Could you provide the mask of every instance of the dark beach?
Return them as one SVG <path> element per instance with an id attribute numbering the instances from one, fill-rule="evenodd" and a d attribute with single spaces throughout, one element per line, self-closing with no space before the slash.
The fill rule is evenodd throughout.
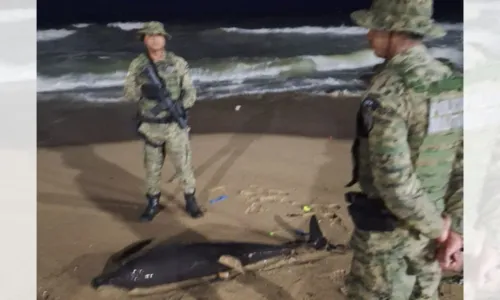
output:
<path id="1" fill-rule="evenodd" d="M 338 139 L 348 139 L 353 137 L 354 129 L 354 116 L 358 107 L 358 97 L 334 97 L 327 95 L 316 95 L 290 92 L 286 93 L 228 97 L 223 99 L 198 101 L 195 106 L 190 112 L 190 126 L 193 135 L 221 133 L 262 134 L 269 134 L 314 137 L 332 137 Z M 135 104 L 123 102 L 113 103 L 97 103 L 69 101 L 63 99 L 38 102 L 37 114 L 38 142 L 38 147 L 49 147 L 67 145 L 77 145 L 135 140 L 138 138 L 135 132 Z M 235 110 L 236 106 L 241 106 L 240 110 Z"/>
<path id="2" fill-rule="evenodd" d="M 343 200 L 344 186 L 350 179 L 351 166 L 350 149 L 354 128 L 354 117 L 360 100 L 356 97 L 315 96 L 295 93 L 241 96 L 213 101 L 199 101 L 191 113 L 193 161 L 197 180 L 199 201 L 208 210 L 204 219 L 192 220 L 182 210 L 182 192 L 177 182 L 168 184 L 167 180 L 173 173 L 168 160 L 164 169 L 163 201 L 168 208 L 150 224 L 139 224 L 136 219 L 144 205 L 143 188 L 142 144 L 134 132 L 134 105 L 129 103 L 104 104 L 72 103 L 63 100 L 38 103 L 38 284 L 40 299 L 66 299 L 70 300 L 113 299 L 109 293 L 97 293 L 88 286 L 91 278 L 100 272 L 108 256 L 136 240 L 152 237 L 184 242 L 218 240 L 282 242 L 290 238 L 276 220 L 277 216 L 295 228 L 306 229 L 307 217 L 287 217 L 287 214 L 302 214 L 302 205 L 310 205 L 320 220 L 325 234 L 333 243 L 347 243 L 352 227 Z M 350 262 L 349 254 L 336 254 L 318 262 L 248 274 L 231 281 L 176 291 L 168 299 L 253 300 L 345 299 L 340 291 Z M 461 299 L 458 289 L 447 289 L 447 299 Z M 227 200 L 212 205 L 208 201 L 223 194 L 228 195 Z M 166 299 L 164 295 L 147 297 L 142 299 Z"/>

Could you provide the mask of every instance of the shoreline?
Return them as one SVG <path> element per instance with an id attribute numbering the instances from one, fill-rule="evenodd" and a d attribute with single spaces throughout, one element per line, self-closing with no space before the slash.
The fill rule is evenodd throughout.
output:
<path id="1" fill-rule="evenodd" d="M 273 93 L 258 95 L 248 95 L 229 97 L 223 99 L 198 101 L 190 112 L 189 121 L 192 135 L 216 133 L 260 134 L 275 135 L 289 135 L 313 137 L 330 137 L 334 139 L 352 139 L 354 132 L 355 114 L 359 104 L 359 96 L 347 96 L 315 95 L 293 92 Z M 135 128 L 135 104 L 126 102 L 110 103 L 97 103 L 56 100 L 37 102 L 37 147 L 49 147 L 103 143 L 138 140 Z M 242 108 L 238 111 L 234 108 L 239 105 Z"/>

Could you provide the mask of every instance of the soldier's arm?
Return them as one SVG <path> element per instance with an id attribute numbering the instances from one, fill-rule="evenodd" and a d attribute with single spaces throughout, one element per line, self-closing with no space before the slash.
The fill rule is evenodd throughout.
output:
<path id="1" fill-rule="evenodd" d="M 137 59 L 134 59 L 129 66 L 127 74 L 125 78 L 124 87 L 124 99 L 128 101 L 138 101 L 140 97 L 140 87 L 138 83 L 137 82 L 137 76 L 139 72 L 139 64 Z"/>
<path id="2" fill-rule="evenodd" d="M 370 157 L 375 186 L 388 209 L 399 218 L 406 221 L 412 227 L 431 239 L 436 239 L 441 235 L 444 225 L 441 215 L 429 199 L 414 171 L 411 159 L 410 149 L 407 140 L 408 131 L 405 120 L 397 108 L 395 99 L 378 99 L 378 107 L 371 109 L 372 127 L 367 129 Z"/>
<path id="3" fill-rule="evenodd" d="M 195 103 L 197 95 L 196 88 L 194 87 L 192 79 L 189 70 L 188 63 L 183 59 L 179 57 L 179 61 L 181 76 L 181 80 L 182 98 L 181 100 L 185 109 L 190 109 Z"/>
<path id="4" fill-rule="evenodd" d="M 445 213 L 451 217 L 452 222 L 451 226 L 451 230 L 460 234 L 463 234 L 463 140 L 461 140 L 455 161 L 448 188 L 447 193 L 444 198 L 445 202 Z"/>

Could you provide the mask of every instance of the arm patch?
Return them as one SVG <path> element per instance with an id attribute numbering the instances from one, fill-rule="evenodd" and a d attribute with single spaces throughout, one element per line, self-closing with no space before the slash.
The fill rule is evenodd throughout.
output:
<path id="1" fill-rule="evenodd" d="M 372 129 L 373 127 L 373 112 L 380 107 L 380 103 L 376 100 L 372 98 L 366 98 L 361 102 L 360 111 L 360 115 L 362 120 L 363 132 L 363 133 L 367 135 Z"/>

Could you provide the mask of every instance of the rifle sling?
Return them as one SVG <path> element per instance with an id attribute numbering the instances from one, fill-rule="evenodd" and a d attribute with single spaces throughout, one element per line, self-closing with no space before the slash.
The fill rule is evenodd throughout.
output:
<path id="1" fill-rule="evenodd" d="M 159 81 L 163 90 L 165 90 L 165 84 L 163 80 L 160 76 L 156 65 L 153 61 L 149 55 L 150 54 L 146 52 L 146 56 L 148 60 L 150 65 L 152 68 L 155 75 Z"/>

